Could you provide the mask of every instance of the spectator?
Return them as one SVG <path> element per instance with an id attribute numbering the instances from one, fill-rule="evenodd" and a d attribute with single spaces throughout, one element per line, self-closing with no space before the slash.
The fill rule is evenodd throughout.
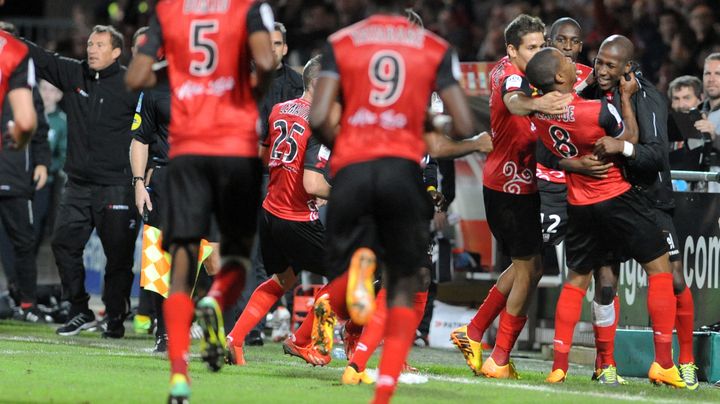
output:
<path id="1" fill-rule="evenodd" d="M 123 338 L 125 329 L 123 323 L 129 309 L 129 298 L 133 279 L 132 266 L 138 219 L 135 209 L 129 161 L 127 155 L 131 139 L 130 128 L 137 99 L 137 94 L 126 91 L 124 80 L 125 69 L 117 60 L 122 54 L 123 38 L 113 27 L 97 25 L 93 28 L 87 43 L 87 59 L 83 61 L 63 57 L 49 52 L 30 42 L 26 42 L 36 63 L 38 75 L 63 91 L 68 119 L 68 143 L 66 169 L 68 180 L 59 208 L 52 246 L 60 273 L 64 297 L 71 302 L 70 320 L 56 332 L 67 337 L 95 326 L 95 317 L 88 304 L 90 298 L 85 289 L 85 269 L 83 263 L 83 248 L 95 227 L 105 250 L 107 261 L 105 269 L 103 300 L 106 306 L 107 322 L 102 335 L 109 338 Z"/>
<path id="2" fill-rule="evenodd" d="M 42 99 L 46 118 L 49 125 L 48 137 L 51 159 L 48 173 L 47 186 L 36 193 L 34 202 L 39 211 L 35 216 L 36 220 L 36 250 L 42 241 L 47 229 L 52 230 L 54 226 L 58 204 L 67 178 L 63 170 L 66 158 L 67 148 L 67 115 L 57 106 L 63 96 L 61 91 L 45 80 L 40 80 L 39 89 Z M 44 211 L 39 208 L 43 203 L 48 207 Z"/>
<path id="3" fill-rule="evenodd" d="M 703 75 L 703 86 L 705 95 L 705 99 L 700 108 L 706 120 L 704 120 L 700 130 L 710 134 L 713 141 L 713 152 L 709 161 L 711 171 L 720 171 L 720 159 L 718 155 L 720 148 L 720 141 L 718 137 L 720 125 L 720 53 L 711 53 L 705 60 Z M 720 192 L 720 185 L 712 181 L 708 186 L 708 192 Z"/>
<path id="4" fill-rule="evenodd" d="M 670 116 L 669 120 L 674 120 L 683 119 L 683 115 L 678 114 L 688 114 L 699 106 L 702 100 L 702 82 L 696 77 L 687 75 L 676 78 L 670 83 L 668 91 L 668 97 L 671 102 L 670 108 L 676 113 Z M 675 133 L 676 137 L 672 137 L 673 133 L 669 133 L 669 140 L 675 143 L 671 149 L 673 149 L 670 153 L 670 163 L 672 169 L 701 171 L 707 169 L 704 166 L 705 154 L 704 139 L 688 138 L 688 133 Z M 707 120 L 702 119 L 695 122 L 695 127 L 699 130 L 705 127 Z M 709 132 L 707 135 L 707 144 L 711 148 L 711 140 Z M 680 131 L 680 125 L 676 125 L 678 132 Z"/>

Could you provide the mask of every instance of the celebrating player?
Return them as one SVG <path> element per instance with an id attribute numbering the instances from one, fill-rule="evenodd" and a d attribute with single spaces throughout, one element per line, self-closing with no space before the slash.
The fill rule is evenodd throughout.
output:
<path id="1" fill-rule="evenodd" d="M 163 0 L 156 5 L 156 16 L 151 22 L 147 40 L 130 66 L 126 79 L 129 88 L 139 88 L 155 85 L 156 79 L 152 69 L 157 53 L 162 46 L 168 63 L 171 87 L 170 158 L 166 178 L 168 200 L 183 202 L 169 204 L 164 243 L 172 257 L 172 274 L 170 295 L 163 305 L 169 341 L 168 352 L 171 365 L 170 402 L 184 402 L 190 395 L 186 358 L 189 345 L 189 331 L 193 315 L 193 303 L 189 295 L 194 277 L 200 239 L 208 235 L 213 212 L 220 227 L 223 263 L 207 296 L 198 303 L 197 318 L 204 331 L 200 354 L 212 370 L 218 370 L 224 362 L 226 342 L 223 329 L 222 310 L 233 304 L 243 289 L 248 255 L 255 229 L 255 222 L 260 189 L 261 163 L 257 155 L 256 123 L 258 115 L 256 100 L 266 90 L 275 67 L 269 32 L 274 29 L 272 12 L 268 4 L 249 1 L 219 2 L 185 2 L 177 0 Z M 251 86 L 251 59 L 254 63 L 257 86 Z"/>
<path id="2" fill-rule="evenodd" d="M 579 320 L 583 298 L 592 278 L 592 270 L 600 267 L 610 252 L 619 249 L 639 261 L 648 274 L 649 286 L 647 304 L 652 323 L 655 346 L 655 359 L 649 371 L 650 381 L 681 387 L 685 384 L 673 362 L 671 353 L 672 323 L 665 320 L 675 317 L 675 303 L 672 288 L 672 276 L 668 258 L 668 247 L 646 199 L 624 179 L 618 166 L 609 168 L 606 178 L 600 179 L 568 172 L 568 230 L 566 238 L 569 273 L 556 307 L 554 346 L 555 362 L 547 381 L 551 383 L 563 382 L 567 376 L 568 357 L 575 325 Z M 616 109 L 605 100 L 582 100 L 576 95 L 565 113 L 552 115 L 539 113 L 532 115 L 533 128 L 547 148 L 560 157 L 570 159 L 587 154 L 597 154 L 599 141 L 607 136 L 631 143 L 637 143 L 638 129 L 630 98 L 636 89 L 634 80 L 626 80 L 630 84 L 621 91 L 623 114 L 627 123 L 626 127 Z M 527 76 L 530 83 L 543 92 L 559 91 L 566 94 L 572 93 L 576 78 L 575 65 L 557 49 L 546 49 L 537 53 L 527 65 Z"/>

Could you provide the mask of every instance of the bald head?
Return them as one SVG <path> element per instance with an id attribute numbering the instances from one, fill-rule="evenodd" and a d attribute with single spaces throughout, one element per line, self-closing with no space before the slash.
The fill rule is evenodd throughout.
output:
<path id="1" fill-rule="evenodd" d="M 634 45 L 627 37 L 620 35 L 612 35 L 603 41 L 600 47 L 600 53 L 604 50 L 615 55 L 624 63 L 630 62 L 634 57 Z"/>

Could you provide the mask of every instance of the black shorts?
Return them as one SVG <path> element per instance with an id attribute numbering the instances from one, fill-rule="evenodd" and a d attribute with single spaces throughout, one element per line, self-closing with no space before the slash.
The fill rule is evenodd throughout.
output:
<path id="1" fill-rule="evenodd" d="M 564 240 L 567 228 L 567 188 L 565 184 L 559 184 L 538 179 L 538 189 L 540 197 L 540 213 L 543 243 L 547 245 L 557 245 Z"/>
<path id="2" fill-rule="evenodd" d="M 305 270 L 326 277 L 325 264 L 325 249 L 324 242 L 325 228 L 319 220 L 311 221 L 292 221 L 280 218 L 262 208 L 260 219 L 259 234 L 262 256 L 267 275 L 282 273 L 291 266 L 295 274 Z"/>
<path id="3" fill-rule="evenodd" d="M 656 222 L 665 237 L 665 240 L 668 245 L 669 258 L 671 262 L 680 261 L 682 257 L 678 248 L 679 241 L 673 220 L 673 212 L 659 209 L 653 209 L 656 216 Z"/>
<path id="4" fill-rule="evenodd" d="M 429 238 L 429 226 L 428 219 L 432 214 L 432 204 L 423 184 L 420 165 L 409 160 L 394 158 L 385 158 L 350 165 L 341 169 L 334 178 L 333 187 L 328 205 L 327 224 L 328 271 L 335 276 L 345 271 L 355 250 L 360 247 L 370 247 L 389 270 L 400 276 L 410 276 L 426 263 Z"/>
<path id="5" fill-rule="evenodd" d="M 542 232 L 540 220 L 540 198 L 538 193 L 519 195 L 496 191 L 483 186 L 483 194 L 486 216 L 491 232 L 499 244 L 501 252 L 508 257 L 524 257 L 540 254 L 542 246 Z"/>
<path id="6" fill-rule="evenodd" d="M 655 220 L 655 215 L 646 198 L 636 189 L 632 188 L 626 192 L 609 200 L 590 205 L 568 205 L 568 229 L 565 242 L 568 268 L 578 273 L 585 274 L 607 264 L 609 255 L 630 257 L 641 263 L 648 263 L 669 251 L 664 236 Z"/>
<path id="7" fill-rule="evenodd" d="M 260 197 L 261 173 L 261 161 L 255 158 L 224 157 L 184 155 L 172 159 L 166 169 L 166 203 L 163 207 L 164 237 L 163 244 L 166 249 L 173 243 L 198 240 L 210 237 L 212 216 L 217 220 L 220 236 L 220 254 L 225 255 L 237 255 L 248 257 L 256 229 L 257 214 Z"/>

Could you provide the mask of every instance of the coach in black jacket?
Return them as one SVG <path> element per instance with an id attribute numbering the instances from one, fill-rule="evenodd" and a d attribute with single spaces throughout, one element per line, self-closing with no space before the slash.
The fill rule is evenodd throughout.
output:
<path id="1" fill-rule="evenodd" d="M 80 61 L 53 54 L 27 42 L 39 76 L 63 91 L 68 121 L 68 148 L 65 169 L 69 178 L 58 211 L 52 245 L 62 282 L 64 295 L 72 304 L 70 320 L 56 332 L 65 336 L 74 335 L 95 325 L 94 313 L 88 308 L 89 296 L 84 288 L 85 272 L 83 261 L 83 249 L 94 227 L 101 239 L 107 259 L 105 270 L 103 301 L 106 307 L 107 323 L 103 337 L 120 338 L 124 336 L 123 321 L 129 309 L 129 298 L 133 278 L 132 267 L 138 220 L 131 183 L 131 171 L 127 153 L 131 141 L 130 128 L 138 95 L 127 91 L 124 82 L 125 68 L 117 61 L 123 50 L 123 36 L 110 26 L 94 26 L 87 44 L 88 60 Z"/>
<path id="2" fill-rule="evenodd" d="M 3 237 L 2 245 L 0 251 L 9 289 L 14 298 L 18 298 L 21 308 L 19 315 L 22 320 L 33 322 L 41 321 L 42 317 L 35 308 L 37 281 L 37 273 L 35 249 L 35 233 L 33 227 L 33 214 L 32 201 L 35 190 L 43 187 L 47 178 L 47 169 L 50 164 L 50 150 L 47 137 L 49 127 L 44 115 L 44 106 L 36 86 L 33 90 L 33 99 L 38 119 L 38 126 L 29 146 L 19 150 L 9 147 L 7 139 L 3 139 L 3 144 L 0 148 L 0 216 L 8 238 Z M 9 102 L 4 102 L 2 113 L 2 127 L 7 127 L 8 123 L 13 117 Z M 12 243 L 12 250 L 8 245 Z"/>

